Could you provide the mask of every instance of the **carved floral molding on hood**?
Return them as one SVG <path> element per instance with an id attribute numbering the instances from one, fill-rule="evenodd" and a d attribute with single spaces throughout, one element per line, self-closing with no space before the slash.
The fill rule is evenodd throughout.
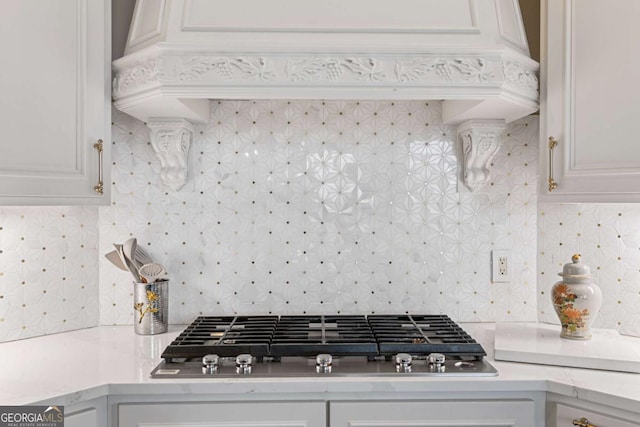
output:
<path id="1" fill-rule="evenodd" d="M 471 83 L 475 85 L 491 87 L 502 84 L 512 90 L 537 99 L 538 81 L 535 71 L 516 61 L 505 61 L 500 57 L 486 58 L 473 56 L 469 57 L 418 56 L 401 58 L 334 56 L 306 56 L 288 59 L 275 56 L 271 58 L 263 56 L 217 56 L 166 56 L 159 58 L 145 59 L 116 73 L 113 85 L 113 94 L 117 97 L 124 97 L 159 82 L 164 84 L 197 82 L 202 83 L 225 83 L 241 81 L 245 84 L 284 83 L 288 85 L 305 84 L 312 82 L 353 83 L 365 83 L 369 85 L 409 84 L 416 82 L 454 86 Z"/>

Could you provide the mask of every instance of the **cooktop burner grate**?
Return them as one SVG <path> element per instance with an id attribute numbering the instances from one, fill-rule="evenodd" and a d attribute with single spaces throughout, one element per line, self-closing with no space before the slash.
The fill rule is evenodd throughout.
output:
<path id="1" fill-rule="evenodd" d="M 247 353 L 257 357 L 269 356 L 269 348 L 278 320 L 278 316 L 232 316 L 224 317 L 202 316 L 195 319 L 163 352 L 162 358 L 169 360 L 176 358 L 188 358 L 201 357 L 206 354 L 215 353 L 222 357 L 233 357 L 243 353 Z"/>
<path id="2" fill-rule="evenodd" d="M 365 316 L 282 316 L 278 324 L 270 347 L 272 356 L 313 356 L 323 353 L 329 353 L 336 356 L 347 355 L 366 355 L 373 356 L 377 355 L 377 345 L 373 334 Z"/>
<path id="3" fill-rule="evenodd" d="M 202 316 L 195 319 L 165 350 L 162 355 L 165 360 L 199 358 L 207 354 L 216 354 L 221 357 L 234 357 L 240 354 L 247 353 L 255 357 L 312 356 L 322 353 L 328 353 L 334 356 L 384 356 L 388 357 L 401 352 L 419 356 L 436 353 L 481 360 L 486 354 L 483 348 L 446 315 L 304 315 L 300 316 Z"/>
<path id="4" fill-rule="evenodd" d="M 377 341 L 380 355 L 390 356 L 399 353 L 421 354 L 438 353 L 462 357 L 466 356 L 479 359 L 487 354 L 479 343 L 478 343 L 459 326 L 446 315 L 372 315 L 367 317 Z"/>

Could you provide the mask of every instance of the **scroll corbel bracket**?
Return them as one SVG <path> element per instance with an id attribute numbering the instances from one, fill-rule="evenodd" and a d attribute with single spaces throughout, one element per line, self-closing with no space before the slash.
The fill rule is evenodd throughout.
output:
<path id="1" fill-rule="evenodd" d="M 489 168 L 499 149 L 505 129 L 505 124 L 503 120 L 470 120 L 460 124 L 457 131 L 458 137 L 461 143 L 462 167 L 463 182 L 470 191 L 475 192 L 490 182 L 491 177 L 491 173 Z"/>
<path id="2" fill-rule="evenodd" d="M 163 184 L 175 191 L 179 190 L 186 184 L 188 172 L 188 156 L 189 150 L 193 136 L 193 126 L 189 121 L 182 119 L 151 119 L 146 123 L 151 132 L 151 144 L 160 161 L 161 167 L 160 177 Z"/>

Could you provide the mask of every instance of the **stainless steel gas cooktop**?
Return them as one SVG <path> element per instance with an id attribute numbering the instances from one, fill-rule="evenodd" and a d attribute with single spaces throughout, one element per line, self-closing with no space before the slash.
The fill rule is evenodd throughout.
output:
<path id="1" fill-rule="evenodd" d="M 258 316 L 198 317 L 162 353 L 163 360 L 151 373 L 151 378 L 206 378 L 250 376 L 254 377 L 371 376 L 419 375 L 428 376 L 495 376 L 498 372 L 483 358 L 486 354 L 482 346 L 446 315 L 373 315 L 367 316 L 335 315 L 299 316 Z"/>

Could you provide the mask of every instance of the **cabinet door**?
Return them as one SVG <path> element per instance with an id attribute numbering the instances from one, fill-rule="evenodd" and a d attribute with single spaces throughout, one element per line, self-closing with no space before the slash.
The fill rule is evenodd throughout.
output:
<path id="1" fill-rule="evenodd" d="M 64 427 L 107 427 L 107 398 L 103 397 L 76 404 L 64 407 Z"/>
<path id="2" fill-rule="evenodd" d="M 611 2 L 596 0 L 543 0 L 542 5 L 540 157 L 540 193 L 542 201 L 577 202 L 640 202 L 640 146 L 636 122 L 639 110 L 637 101 L 640 97 L 640 88 L 637 77 L 640 66 L 640 49 L 636 41 L 640 39 L 640 3 L 636 0 L 618 0 Z M 549 140 L 552 136 L 558 143 L 552 151 L 553 162 L 549 163 Z M 550 173 L 558 186 L 552 191 L 548 190 Z"/>
<path id="3" fill-rule="evenodd" d="M 584 418 L 584 425 L 590 425 L 596 427 L 637 427 L 640 423 L 640 416 L 636 421 L 627 420 L 609 415 L 594 412 L 579 408 L 557 404 L 557 410 L 556 423 L 552 427 L 574 427 L 575 425 L 579 425 L 580 421 Z"/>
<path id="4" fill-rule="evenodd" d="M 106 204 L 110 203 L 110 118 L 111 2 L 102 0 L 7 0 L 0 3 L 0 66 L 2 70 L 0 112 L 0 205 L 39 205 Z M 98 151 L 94 147 L 98 140 L 103 140 L 102 165 Z M 102 172 L 103 194 L 98 194 L 94 189 L 100 180 Z"/>
<path id="5" fill-rule="evenodd" d="M 501 401 L 490 400 L 486 401 L 435 401 L 363 402 L 330 402 L 330 427 L 400 427 L 467 427 L 472 426 L 495 427 L 507 427 L 511 426 L 526 427 L 535 427 L 541 424 L 535 420 L 535 405 L 533 401 L 525 400 Z"/>
<path id="6" fill-rule="evenodd" d="M 85 411 L 65 416 L 64 422 L 66 427 L 98 427 L 98 418 L 97 411 L 94 407 Z"/>
<path id="7" fill-rule="evenodd" d="M 231 425 L 236 425 L 240 427 L 308 427 L 326 427 L 326 402 L 217 402 L 215 403 L 170 403 L 120 404 L 118 408 L 118 427 L 136 427 L 140 426 L 149 427 L 227 427 Z"/>

